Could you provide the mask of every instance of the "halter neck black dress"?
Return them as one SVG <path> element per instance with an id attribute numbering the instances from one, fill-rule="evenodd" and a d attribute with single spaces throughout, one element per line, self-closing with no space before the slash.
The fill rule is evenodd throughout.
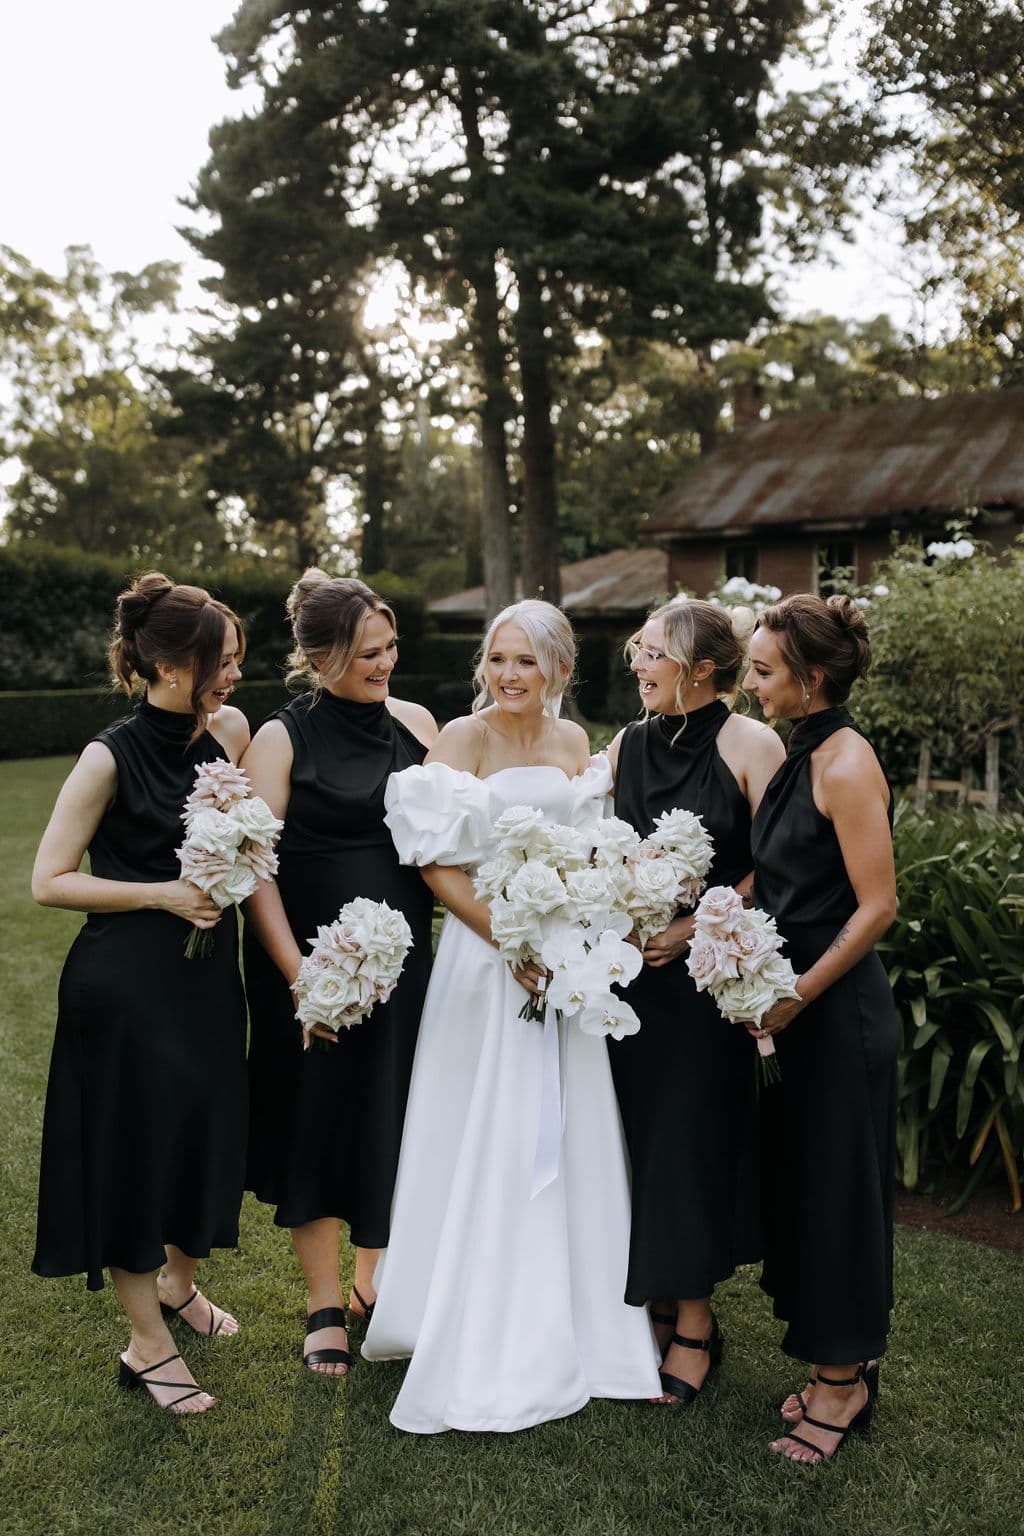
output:
<path id="1" fill-rule="evenodd" d="M 895 1152 L 897 1021 L 890 985 L 878 955 L 872 950 L 774 1037 L 782 1080 L 762 1095 L 762 1202 L 765 1247 L 762 1286 L 773 1298 L 775 1315 L 789 1323 L 782 1347 L 787 1354 L 819 1364 L 847 1364 L 879 1356 L 885 1349 L 892 1303 L 892 1235 Z M 814 804 L 809 766 L 814 749 L 839 729 L 858 729 L 845 709 L 831 708 L 810 715 L 793 729 L 786 759 L 767 788 L 754 821 L 755 903 L 773 915 L 798 975 L 819 959 L 858 906 L 832 822 Z"/>
<path id="2" fill-rule="evenodd" d="M 760 1258 L 757 1211 L 755 1047 L 745 1031 L 724 1021 L 709 994 L 696 991 L 683 955 L 656 970 L 645 966 L 625 994 L 642 1021 L 639 1033 L 608 1045 L 632 1168 L 632 1220 L 626 1302 L 704 1298 L 739 1265 Z M 680 807 L 699 815 L 716 848 L 708 885 L 734 884 L 751 871 L 749 804 L 716 747 L 718 734 L 730 715 L 725 703 L 717 701 L 681 717 L 662 716 L 628 726 L 621 741 L 616 774 L 615 812 L 646 837 L 660 813 Z"/>
<path id="3" fill-rule="evenodd" d="M 251 931 L 245 931 L 244 953 L 251 1022 L 250 1059 L 251 1118 L 248 1185 L 261 1201 L 276 1205 L 275 1223 L 291 1228 L 326 1216 L 347 1221 L 354 1245 L 371 1248 L 387 1246 L 391 1202 L 418 1026 L 431 963 L 432 894 L 416 869 L 401 867 L 384 819 L 384 790 L 390 774 L 423 761 L 427 748 L 381 704 L 339 700 L 325 691 L 315 700 L 304 694 L 275 713 L 288 731 L 293 750 L 290 797 L 280 842 L 278 883 L 285 911 L 301 951 L 306 952 L 318 926 L 332 922 L 343 904 L 358 896 L 384 901 L 404 913 L 414 937 L 395 991 L 365 1021 L 340 1033 L 338 1044 L 304 1051 L 288 986 Z"/>
<path id="4" fill-rule="evenodd" d="M 230 906 L 214 929 L 212 955 L 188 961 L 183 953 L 191 925 L 166 910 L 90 913 L 73 944 L 60 977 L 58 1014 L 44 1118 L 35 1273 L 48 1277 L 86 1272 L 89 1289 L 102 1289 L 104 1268 L 112 1266 L 143 1274 L 163 1265 L 167 1243 L 198 1259 L 215 1247 L 236 1245 L 244 1175 L 246 1130 L 245 1007 L 239 970 L 236 913 Z M 189 747 L 195 719 L 144 703 L 95 737 L 113 754 L 118 771 L 115 798 L 88 846 L 92 875 L 128 882 L 165 882 L 181 878 L 175 851 L 183 841 L 182 805 L 194 786 L 195 765 L 227 756 L 209 731 Z"/>

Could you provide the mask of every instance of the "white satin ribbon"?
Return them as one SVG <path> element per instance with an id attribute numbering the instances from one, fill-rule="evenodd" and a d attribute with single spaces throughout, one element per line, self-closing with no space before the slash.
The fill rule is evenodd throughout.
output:
<path id="1" fill-rule="evenodd" d="M 531 1201 L 554 1181 L 559 1172 L 563 1123 L 558 1012 L 545 1004 L 541 1054 L 538 1127 L 530 1195 Z"/>

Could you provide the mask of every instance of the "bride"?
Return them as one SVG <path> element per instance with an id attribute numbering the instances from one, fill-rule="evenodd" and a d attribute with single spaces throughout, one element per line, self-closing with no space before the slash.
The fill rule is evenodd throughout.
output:
<path id="1" fill-rule="evenodd" d="M 518 1017 L 527 993 L 544 985 L 535 966 L 512 975 L 491 941 L 489 909 L 476 898 L 467 868 L 482 862 L 495 819 L 512 804 L 537 807 L 552 821 L 586 827 L 600 819 L 611 778 L 606 758 L 590 761 L 586 735 L 577 724 L 557 718 L 558 700 L 572 673 L 575 643 L 566 616 L 548 603 L 528 599 L 502 611 L 488 629 L 475 679 L 479 691 L 470 716 L 449 723 L 424 761 L 389 780 L 386 817 L 402 861 L 421 866 L 425 880 L 448 909 L 420 1027 L 393 1206 L 390 1243 L 378 1270 L 378 1296 L 362 1351 L 368 1360 L 413 1357 L 390 1420 L 406 1432 L 512 1431 L 575 1413 L 592 1397 L 648 1399 L 658 1396 L 657 1357 L 646 1313 L 623 1302 L 628 1243 L 629 1195 L 623 1138 L 604 1038 L 582 1034 L 572 1019 L 557 1024 L 562 1131 L 557 1173 L 534 1196 L 545 1026 Z"/>

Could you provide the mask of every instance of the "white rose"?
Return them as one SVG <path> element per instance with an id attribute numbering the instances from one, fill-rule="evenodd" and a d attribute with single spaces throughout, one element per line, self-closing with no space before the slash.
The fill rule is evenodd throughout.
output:
<path id="1" fill-rule="evenodd" d="M 516 964 L 530 957 L 539 950 L 542 939 L 536 914 L 519 910 L 504 898 L 498 897 L 493 900 L 490 905 L 491 937 L 504 958 Z"/>
<path id="2" fill-rule="evenodd" d="M 698 934 L 691 942 L 687 957 L 687 968 L 699 991 L 709 989 L 715 992 L 719 982 L 739 975 L 735 958 L 729 952 L 726 945 L 711 937 Z"/>
<path id="3" fill-rule="evenodd" d="M 769 959 L 777 952 L 780 942 L 777 935 L 765 925 L 744 923 L 736 927 L 727 941 L 727 947 L 736 960 L 741 974 L 753 974 L 761 970 Z"/>
<path id="4" fill-rule="evenodd" d="M 264 800 L 256 795 L 234 803 L 226 813 L 242 831 L 243 838 L 259 843 L 274 843 L 285 824 L 274 815 Z"/>
<path id="5" fill-rule="evenodd" d="M 519 868 L 523 867 L 523 860 L 520 854 L 502 848 L 494 858 L 480 865 L 473 880 L 474 889 L 479 899 L 486 902 L 503 893 L 508 883 Z"/>
<path id="6" fill-rule="evenodd" d="M 611 867 L 619 865 L 628 858 L 636 856 L 640 841 L 635 830 L 631 825 L 620 818 L 608 817 L 598 823 L 592 834 L 595 864 Z"/>
<path id="7" fill-rule="evenodd" d="M 633 892 L 631 902 L 639 906 L 662 909 L 667 913 L 665 923 L 670 919 L 677 905 L 678 878 L 670 860 L 644 858 L 632 865 L 632 880 Z"/>
<path id="8" fill-rule="evenodd" d="M 733 1022 L 757 1025 L 778 996 L 776 988 L 760 972 L 728 981 L 719 989 L 715 991 L 716 1002 L 724 1016 Z"/>
<path id="9" fill-rule="evenodd" d="M 298 1018 L 307 1026 L 314 1023 L 332 1025 L 336 1017 L 357 1002 L 357 993 L 351 978 L 344 976 L 333 968 L 314 972 L 304 980 L 301 969 L 296 988 L 300 999 Z"/>
<path id="10" fill-rule="evenodd" d="M 543 835 L 537 838 L 532 851 L 532 856 L 537 857 L 559 870 L 566 871 L 584 868 L 588 864 L 589 849 L 580 833 L 571 827 L 552 823 L 543 829 Z"/>
<path id="11" fill-rule="evenodd" d="M 607 870 L 594 868 L 566 872 L 565 886 L 573 916 L 579 921 L 597 925 L 597 920 L 607 915 L 616 904 L 616 893 L 609 880 Z"/>
<path id="12" fill-rule="evenodd" d="M 720 938 L 724 937 L 734 929 L 742 919 L 744 911 L 742 900 L 734 888 L 727 886 L 718 886 L 708 889 L 702 898 L 696 912 L 696 928 L 698 933 L 708 933 Z"/>
<path id="13" fill-rule="evenodd" d="M 246 834 L 231 814 L 208 808 L 197 811 L 190 823 L 187 840 L 193 846 L 213 853 L 222 855 L 238 848 Z"/>
<path id="14" fill-rule="evenodd" d="M 504 847 L 511 850 L 520 849 L 527 851 L 532 850 L 536 839 L 544 824 L 544 818 L 541 811 L 531 806 L 519 805 L 510 807 L 498 817 L 494 824 L 494 837 Z"/>
<path id="15" fill-rule="evenodd" d="M 566 889 L 556 871 L 537 860 L 530 859 L 520 867 L 508 884 L 506 891 L 506 899 L 521 912 L 542 915 L 557 913 L 563 906 L 566 898 Z"/>
<path id="16" fill-rule="evenodd" d="M 252 868 L 245 863 L 237 862 L 209 890 L 209 894 L 217 905 L 223 909 L 230 905 L 241 903 L 254 893 L 260 883 Z"/>

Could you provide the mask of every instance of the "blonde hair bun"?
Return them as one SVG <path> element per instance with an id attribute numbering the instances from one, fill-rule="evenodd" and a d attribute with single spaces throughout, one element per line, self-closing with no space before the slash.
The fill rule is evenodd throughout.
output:
<path id="1" fill-rule="evenodd" d="M 301 577 L 292 587 L 286 600 L 286 611 L 290 619 L 294 619 L 306 599 L 316 590 L 331 579 L 327 573 L 320 568 L 314 566 L 306 569 Z"/>

